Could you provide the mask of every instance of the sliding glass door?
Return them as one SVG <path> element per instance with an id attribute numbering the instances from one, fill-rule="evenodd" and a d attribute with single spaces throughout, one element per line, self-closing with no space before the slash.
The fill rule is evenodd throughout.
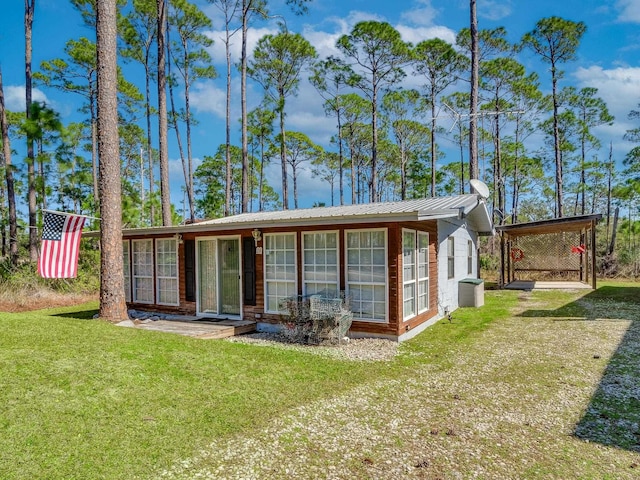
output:
<path id="1" fill-rule="evenodd" d="M 198 314 L 204 314 L 241 316 L 240 238 L 236 237 L 218 237 L 218 238 L 197 239 L 197 266 Z"/>

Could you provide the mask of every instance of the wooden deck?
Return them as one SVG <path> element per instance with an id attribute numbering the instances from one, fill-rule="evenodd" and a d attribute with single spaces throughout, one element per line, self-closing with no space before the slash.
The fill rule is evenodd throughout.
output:
<path id="1" fill-rule="evenodd" d="M 568 289 L 589 289 L 593 288 L 589 284 L 577 281 L 514 281 L 504 286 L 505 289 L 516 290 L 544 290 L 561 289 L 559 290 Z"/>
<path id="2" fill-rule="evenodd" d="M 256 329 L 256 322 L 249 320 L 230 320 L 194 319 L 195 317 L 185 317 L 185 319 L 158 320 L 145 323 L 141 322 L 136 322 L 136 328 L 171 333 L 203 339 L 218 339 L 254 332 Z"/>

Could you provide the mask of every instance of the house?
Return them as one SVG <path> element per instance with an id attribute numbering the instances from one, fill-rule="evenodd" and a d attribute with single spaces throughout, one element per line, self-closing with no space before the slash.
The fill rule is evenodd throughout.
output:
<path id="1" fill-rule="evenodd" d="M 276 329 L 280 318 L 279 303 L 286 296 L 344 292 L 349 295 L 354 318 L 350 332 L 351 336 L 374 336 L 400 340 L 410 338 L 458 306 L 458 283 L 461 279 L 478 276 L 478 235 L 492 235 L 493 227 L 483 198 L 475 194 L 380 203 L 241 214 L 187 225 L 130 229 L 123 232 L 126 299 L 130 308 L 221 318 L 256 320 L 259 330 Z"/>

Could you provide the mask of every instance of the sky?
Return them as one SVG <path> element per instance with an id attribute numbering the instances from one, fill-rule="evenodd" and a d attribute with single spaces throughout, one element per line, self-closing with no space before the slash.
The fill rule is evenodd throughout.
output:
<path id="1" fill-rule="evenodd" d="M 639 126 L 626 118 L 640 103 L 640 0 L 538 0 L 534 2 L 522 0 L 477 0 L 479 29 L 505 27 L 509 41 L 515 42 L 534 28 L 537 21 L 544 17 L 557 16 L 574 21 L 582 21 L 588 26 L 575 61 L 563 65 L 564 75 L 559 86 L 595 87 L 615 118 L 613 125 L 599 127 L 595 132 L 604 144 L 598 158 L 607 158 L 609 142 L 613 142 L 614 157 L 619 163 L 633 145 L 623 140 L 624 131 Z M 437 36 L 453 44 L 458 30 L 469 26 L 469 0 L 314 0 L 309 5 L 309 12 L 303 16 L 294 16 L 282 0 L 269 0 L 271 20 L 253 24 L 249 36 L 249 52 L 262 35 L 278 32 L 277 22 L 284 20 L 289 31 L 301 33 L 312 43 L 321 58 L 337 53 L 336 40 L 361 20 L 389 21 L 401 34 L 403 39 L 414 44 Z M 210 49 L 219 78 L 193 84 L 191 101 L 198 124 L 194 129 L 193 152 L 197 164 L 206 155 L 213 155 L 224 141 L 225 69 L 221 17 L 216 7 L 201 0 L 196 1 L 213 21 L 213 28 L 206 33 L 215 43 Z M 94 39 L 94 33 L 83 26 L 80 16 L 66 0 L 37 0 L 33 36 L 33 68 L 36 72 L 41 61 L 64 56 L 64 45 L 69 39 L 84 36 Z M 17 111 L 24 109 L 24 3 L 20 0 L 5 0 L 0 18 L 0 57 L 7 108 Z M 305 132 L 316 142 L 326 147 L 335 131 L 335 119 L 325 117 L 319 95 L 303 76 L 298 96 L 287 101 L 287 130 Z M 80 120 L 78 97 L 38 86 L 33 95 L 35 100 L 45 101 L 59 112 L 64 122 Z M 331 203 L 328 185 L 312 178 L 309 172 L 303 172 L 300 180 L 301 206 L 306 208 L 316 202 Z M 172 200 L 179 209 L 182 205 L 181 180 L 182 172 L 175 140 L 170 131 L 170 164 Z M 522 53 L 518 58 L 528 70 L 539 72 L 543 92 L 550 93 L 549 69 L 532 53 Z M 142 66 L 128 64 L 124 71 L 128 79 L 141 86 L 144 80 Z M 263 95 L 260 87 L 250 83 L 248 95 L 249 109 L 256 108 Z M 232 117 L 240 118 L 239 80 L 233 83 Z M 280 185 L 279 166 L 274 166 L 267 172 L 271 184 L 276 188 Z M 240 40 L 238 36 L 232 47 L 234 61 L 239 60 Z M 420 83 L 409 75 L 403 86 L 420 88 Z M 13 163 L 20 164 L 25 155 L 18 145 Z M 438 121 L 446 128 L 453 120 L 444 116 Z M 239 122 L 236 122 L 234 143 L 239 144 Z"/>

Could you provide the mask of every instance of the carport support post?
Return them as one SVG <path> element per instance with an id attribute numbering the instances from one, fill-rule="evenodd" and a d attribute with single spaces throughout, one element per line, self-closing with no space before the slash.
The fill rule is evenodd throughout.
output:
<path id="1" fill-rule="evenodd" d="M 597 288 L 596 283 L 596 230 L 595 225 L 596 227 L 596 221 L 592 219 L 591 224 L 591 265 L 590 265 L 592 272 L 592 287 L 594 290 Z"/>
<path id="2" fill-rule="evenodd" d="M 501 240 L 500 251 L 501 255 L 500 256 L 501 263 L 500 272 L 500 287 L 503 288 L 505 284 L 505 233 L 501 231 L 500 236 L 500 242 Z"/>

